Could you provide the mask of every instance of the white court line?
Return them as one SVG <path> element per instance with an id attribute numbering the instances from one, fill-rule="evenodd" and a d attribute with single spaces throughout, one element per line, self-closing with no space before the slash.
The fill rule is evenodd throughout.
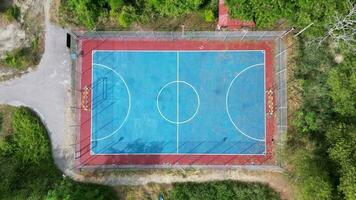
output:
<path id="1" fill-rule="evenodd" d="M 253 51 L 260 52 L 264 52 L 264 50 L 186 50 L 188 51 L 180 50 L 158 50 L 160 51 L 154 50 L 93 50 L 92 52 L 92 56 L 97 52 L 95 51 L 102 52 L 176 52 L 177 54 L 177 80 L 179 80 L 179 52 L 241 52 L 239 51 L 246 52 Z M 104 154 L 106 153 L 100 154 L 94 154 L 96 155 L 171 155 L 176 153 L 116 153 Z M 182 153 L 179 155 L 265 155 L 266 150 L 264 153 L 260 154 L 247 154 L 241 153 L 243 154 L 225 153 L 221 154 L 199 153 Z M 179 82 L 184 82 L 182 81 L 177 81 L 177 122 L 178 122 L 179 116 L 179 86 Z M 177 125 L 177 150 L 176 154 L 178 154 L 179 150 L 178 151 L 179 137 L 179 123 L 176 123 Z M 265 128 L 265 151 L 266 149 L 266 127 Z M 95 70 L 92 70 L 92 78 L 93 76 L 93 71 Z M 130 94 L 128 90 L 129 97 L 130 99 Z M 264 141 L 262 140 L 258 140 L 257 138 L 257 141 Z M 266 122 L 265 121 L 265 126 L 266 126 Z M 246 69 L 242 70 L 245 71 Z M 92 60 L 93 62 L 93 57 Z"/>
<path id="2" fill-rule="evenodd" d="M 180 85 L 179 80 L 179 52 L 177 52 L 176 55 L 177 55 L 176 60 L 177 58 L 176 70 L 177 88 L 176 86 L 177 90 L 177 98 L 176 102 L 177 100 L 176 109 L 176 140 L 177 141 L 176 144 L 177 152 L 175 153 L 179 154 L 179 121 L 180 123 L 179 118 L 179 83 Z"/>

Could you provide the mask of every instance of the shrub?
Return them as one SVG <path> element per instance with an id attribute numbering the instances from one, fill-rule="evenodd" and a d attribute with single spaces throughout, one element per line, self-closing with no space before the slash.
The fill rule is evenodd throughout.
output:
<path id="1" fill-rule="evenodd" d="M 135 15 L 135 11 L 133 7 L 131 6 L 124 6 L 121 12 L 118 17 L 118 24 L 123 27 L 129 27 L 133 21 L 134 21 L 136 16 Z"/>
<path id="2" fill-rule="evenodd" d="M 214 21 L 215 17 L 213 11 L 211 10 L 205 10 L 204 13 L 204 18 L 206 22 L 210 22 Z"/>
<path id="3" fill-rule="evenodd" d="M 10 20 L 19 20 L 21 14 L 20 12 L 20 8 L 15 5 L 10 7 L 6 10 L 6 12 L 5 13 L 9 21 Z"/>
<path id="4" fill-rule="evenodd" d="M 23 63 L 20 56 L 19 57 L 18 51 L 13 52 L 15 53 L 6 52 L 5 59 L 5 63 L 9 66 L 17 69 L 21 69 L 23 67 L 22 63 Z"/>

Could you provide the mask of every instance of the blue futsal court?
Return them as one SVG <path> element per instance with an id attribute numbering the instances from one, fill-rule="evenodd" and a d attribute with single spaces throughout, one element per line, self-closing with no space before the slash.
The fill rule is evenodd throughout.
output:
<path id="1" fill-rule="evenodd" d="M 138 154 L 217 154 L 264 155 L 266 150 L 265 93 L 265 52 L 261 50 L 189 51 L 118 51 L 94 50 L 92 56 L 92 70 L 91 155 Z"/>

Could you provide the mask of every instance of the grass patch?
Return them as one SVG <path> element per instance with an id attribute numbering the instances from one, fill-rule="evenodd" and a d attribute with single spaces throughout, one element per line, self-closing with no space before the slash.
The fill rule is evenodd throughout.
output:
<path id="1" fill-rule="evenodd" d="M 120 195 L 120 199 L 125 199 L 129 200 L 134 199 L 157 199 L 161 195 L 164 199 L 169 200 L 213 200 L 219 199 L 220 200 L 228 200 L 232 199 L 237 200 L 246 200 L 250 199 L 252 200 L 256 199 L 261 200 L 276 200 L 280 199 L 279 194 L 266 185 L 255 183 L 244 183 L 236 181 L 219 181 L 195 183 L 193 182 L 166 184 L 149 184 L 142 186 L 134 187 L 130 186 L 122 187 L 117 187 L 116 189 Z"/>
<path id="2" fill-rule="evenodd" d="M 319 47 L 312 43 L 307 38 L 300 38 L 297 42 L 297 54 L 294 59 L 295 65 L 291 79 L 289 83 L 299 90 L 300 100 L 298 108 L 290 115 L 289 124 L 289 129 L 284 158 L 291 179 L 298 188 L 297 199 L 309 200 L 316 199 L 343 199 L 352 200 L 356 198 L 356 172 L 354 164 L 356 161 L 355 153 L 356 111 L 355 107 L 356 103 L 356 77 L 354 71 L 355 62 L 353 58 L 353 53 L 344 45 L 340 44 L 336 47 L 331 46 L 327 41 Z M 344 55 L 345 60 L 341 63 L 336 63 L 334 60 L 336 53 Z"/>
<path id="3" fill-rule="evenodd" d="M 173 184 L 173 188 L 168 196 L 168 199 L 175 200 L 198 199 L 211 200 L 217 200 L 215 199 L 224 200 L 234 199 L 239 200 L 253 199 L 266 200 L 279 200 L 279 195 L 274 191 L 265 185 L 254 183 L 244 183 L 233 181 L 222 181 L 220 182 L 194 183 L 177 183 Z"/>
<path id="4" fill-rule="evenodd" d="M 14 5 L 8 8 L 7 9 L 5 12 L 5 14 L 6 18 L 10 21 L 14 20 L 18 21 L 19 19 L 21 14 L 20 9 L 18 6 Z"/>
<path id="5" fill-rule="evenodd" d="M 75 182 L 71 179 L 62 177 L 62 172 L 58 170 L 53 161 L 51 154 L 51 149 L 47 132 L 39 117 L 31 110 L 25 107 L 14 108 L 6 106 L 0 106 L 0 112 L 4 119 L 2 124 L 0 144 L 0 199 L 79 199 L 116 199 L 116 192 L 110 187 L 93 184 Z M 11 133 L 5 131 L 11 130 Z"/>

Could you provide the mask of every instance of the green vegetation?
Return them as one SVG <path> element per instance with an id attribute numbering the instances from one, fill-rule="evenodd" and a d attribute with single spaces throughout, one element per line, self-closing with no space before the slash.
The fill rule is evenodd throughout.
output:
<path id="1" fill-rule="evenodd" d="M 36 114 L 28 108 L 22 107 L 12 109 L 0 106 L 0 114 L 3 118 L 0 133 L 0 161 L 1 165 L 0 170 L 0 199 L 46 199 L 50 200 L 75 199 L 94 199 L 92 200 L 100 199 L 104 200 L 117 198 L 115 193 L 111 188 L 93 184 L 79 183 L 67 178 L 63 178 L 61 173 L 56 167 L 52 159 L 50 146 L 46 129 Z M 5 125 L 12 127 L 5 129 L 12 133 L 4 132 Z"/>
<path id="2" fill-rule="evenodd" d="M 186 16 L 193 13 L 201 13 L 201 16 L 197 16 L 208 22 L 212 22 L 215 18 L 214 14 L 217 10 L 217 4 L 215 1 L 205 0 L 192 0 L 188 1 L 180 0 L 149 0 L 145 1 L 141 0 L 134 1 L 116 0 L 103 0 L 99 1 L 89 0 L 61 0 L 61 8 L 60 8 L 62 23 L 67 23 L 85 27 L 89 29 L 102 29 L 113 21 L 116 25 L 115 28 L 129 28 L 133 22 L 144 25 L 163 18 L 174 19 Z"/>
<path id="3" fill-rule="evenodd" d="M 68 178 L 62 177 L 62 173 L 57 169 L 52 159 L 51 153 L 51 149 L 47 132 L 39 117 L 31 110 L 25 107 L 13 107 L 0 105 L 0 199 L 36 199 L 59 200 L 65 199 L 76 200 L 86 199 L 103 200 L 117 199 L 116 195 L 113 189 L 109 187 L 93 184 L 76 182 Z M 262 184 L 252 183 L 244 183 L 233 181 L 222 181 L 220 182 L 194 183 L 177 183 L 172 185 L 171 190 L 160 185 L 160 189 L 150 195 L 153 199 L 157 197 L 157 192 L 162 191 L 168 199 L 218 199 L 279 199 L 279 195 L 267 186 Z M 138 189 L 133 186 L 134 195 L 130 195 L 129 189 L 122 187 L 119 192 L 127 196 L 122 198 L 130 197 L 148 199 L 147 195 L 137 193 Z"/>
<path id="4" fill-rule="evenodd" d="M 333 21 L 336 13 L 345 14 L 348 10 L 349 5 L 348 1 L 331 0 L 327 1 L 313 0 L 309 1 L 299 0 L 293 1 L 275 0 L 271 1 L 249 0 L 226 0 L 227 4 L 231 13 L 232 17 L 238 18 L 246 20 L 251 20 L 255 21 L 258 28 L 272 28 L 278 20 L 284 19 L 292 26 L 298 28 L 303 28 L 309 24 L 314 23 L 310 30 L 308 30 L 308 34 L 316 35 L 324 33 L 325 26 Z"/>
<path id="5" fill-rule="evenodd" d="M 316 45 L 307 45 L 300 39 L 296 64 L 297 66 L 294 73 L 295 79 L 300 85 L 302 102 L 293 119 L 293 129 L 289 134 L 288 148 L 289 159 L 294 168 L 292 175 L 295 179 L 301 191 L 301 199 L 347 199 L 351 200 L 356 198 L 356 129 L 355 125 L 356 119 L 356 100 L 355 96 L 356 90 L 356 82 L 355 69 L 356 63 L 352 53 L 347 49 L 341 46 L 336 50 L 347 58 L 340 64 L 336 64 L 333 58 L 335 49 L 331 49 L 327 43 L 318 48 Z"/>
<path id="6" fill-rule="evenodd" d="M 23 30 L 25 30 L 26 36 L 26 42 L 19 47 L 5 53 L 4 59 L 0 59 L 0 66 L 8 67 L 14 69 L 14 73 L 23 71 L 29 68 L 38 64 L 40 60 L 41 56 L 43 50 L 41 44 L 42 27 L 40 19 L 41 15 L 34 15 L 28 11 L 22 14 L 20 8 L 14 4 L 5 10 L 4 14 L 9 21 L 13 20 L 17 20 Z M 22 15 L 22 21 L 19 20 Z"/>
<path id="7" fill-rule="evenodd" d="M 174 184 L 172 189 L 169 194 L 167 199 L 178 200 L 194 199 L 215 200 L 217 199 L 222 200 L 228 200 L 232 199 L 239 200 L 253 199 L 266 200 L 279 200 L 279 195 L 275 192 L 265 185 L 253 183 L 242 183 L 234 181 L 222 181 L 220 182 L 194 183 L 178 183 Z"/>
<path id="8" fill-rule="evenodd" d="M 14 50 L 10 52 L 6 52 L 6 55 L 4 60 L 0 61 L 4 66 L 10 67 L 14 69 L 21 70 L 23 70 L 30 66 L 36 65 L 39 61 L 41 57 L 40 52 L 41 52 L 39 42 L 39 37 L 35 37 L 32 41 L 30 46 L 17 49 Z"/>
<path id="9" fill-rule="evenodd" d="M 317 43 L 319 37 L 325 36 L 331 24 L 336 23 L 335 15 L 346 15 L 351 6 L 348 1 L 284 1 L 278 0 L 266 2 L 255 0 L 227 0 L 232 16 L 247 20 L 254 20 L 259 28 L 273 27 L 277 21 L 282 19 L 300 30 L 309 24 L 314 23 L 297 41 L 297 54 L 295 58 L 294 80 L 292 82 L 298 87 L 302 100 L 300 107 L 291 120 L 292 127 L 288 134 L 287 161 L 292 167 L 291 174 L 300 190 L 300 199 L 356 199 L 356 146 L 355 128 L 356 116 L 356 82 L 355 69 L 356 63 L 352 52 L 343 41 L 338 43 L 333 48 L 330 40 L 326 40 L 322 43 Z M 341 54 L 345 59 L 340 65 L 334 61 L 335 54 Z"/>
<path id="10" fill-rule="evenodd" d="M 215 17 L 213 11 L 211 10 L 205 10 L 204 13 L 204 17 L 206 22 L 210 22 L 214 21 Z"/>
<path id="11" fill-rule="evenodd" d="M 294 41 L 296 48 L 296 54 L 294 60 L 293 76 L 289 83 L 295 92 L 299 94 L 301 100 L 298 104 L 299 108 L 289 120 L 291 126 L 288 133 L 285 162 L 290 170 L 291 177 L 299 189 L 299 199 L 356 199 L 356 126 L 356 75 L 355 71 L 356 61 L 354 57 L 354 43 L 350 40 L 341 40 L 337 38 L 345 38 L 354 37 L 351 33 L 353 24 L 354 16 L 348 15 L 352 5 L 349 1 L 288 1 L 276 0 L 272 1 L 244 0 L 227 0 L 232 16 L 247 20 L 254 20 L 259 28 L 272 28 L 278 20 L 282 20 L 299 30 L 313 22 L 312 26 Z M 340 63 L 334 62 L 337 55 L 341 55 L 345 59 Z M 341 19 L 345 19 L 340 26 Z"/>

